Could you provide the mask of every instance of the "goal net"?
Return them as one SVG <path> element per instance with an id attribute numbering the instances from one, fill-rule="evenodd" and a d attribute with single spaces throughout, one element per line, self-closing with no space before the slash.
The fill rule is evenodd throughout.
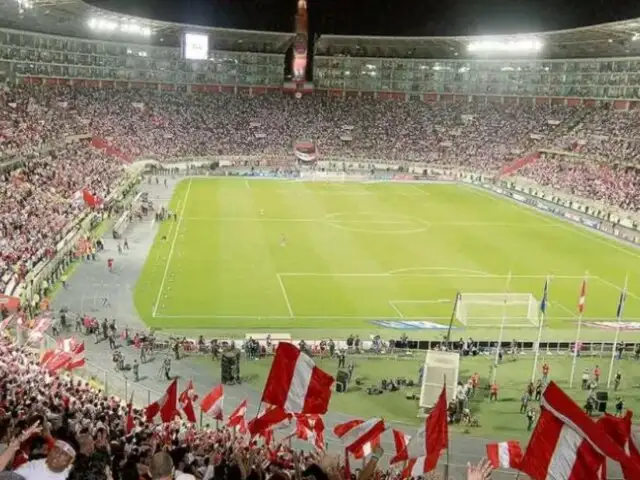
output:
<path id="1" fill-rule="evenodd" d="M 455 319 L 464 325 L 481 326 L 492 326 L 499 325 L 504 317 L 505 325 L 516 326 L 537 326 L 539 321 L 538 313 L 539 307 L 539 302 L 532 294 L 518 293 L 462 293 L 456 311 Z"/>

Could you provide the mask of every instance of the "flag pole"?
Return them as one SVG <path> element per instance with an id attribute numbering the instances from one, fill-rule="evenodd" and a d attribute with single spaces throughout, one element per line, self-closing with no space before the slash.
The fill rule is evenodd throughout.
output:
<path id="1" fill-rule="evenodd" d="M 447 450 L 446 454 L 445 473 L 445 480 L 449 480 L 449 472 L 450 458 L 449 454 L 450 448 L 448 430 L 448 425 L 447 427 Z M 445 401 L 447 401 L 446 394 L 446 381 L 447 377 L 445 373 L 443 376 L 443 385 L 445 393 Z"/>
<path id="2" fill-rule="evenodd" d="M 615 359 L 616 349 L 618 343 L 620 330 L 620 324 L 622 320 L 624 312 L 624 305 L 626 300 L 626 296 L 628 284 L 628 273 L 625 277 L 623 290 L 621 292 L 617 310 L 616 315 L 616 329 L 613 346 L 612 347 L 612 352 L 607 381 L 607 388 L 611 387 L 610 386 Z"/>
<path id="3" fill-rule="evenodd" d="M 540 344 L 546 311 L 548 299 L 548 294 L 549 276 L 547 276 L 545 282 L 545 289 L 543 293 L 543 297 L 540 310 L 540 318 L 537 339 L 534 357 L 533 367 L 531 381 L 534 383 L 537 366 L 540 348 Z"/>
<path id="4" fill-rule="evenodd" d="M 503 339 L 504 328 L 506 319 L 506 310 L 507 296 L 509 292 L 510 288 L 511 277 L 512 275 L 510 270 L 507 277 L 505 289 L 505 295 L 503 299 L 502 316 L 498 343 L 496 349 L 496 353 L 494 363 L 494 367 L 492 375 L 491 384 L 495 383 L 497 375 L 497 371 L 499 360 L 499 355 Z"/>
<path id="5" fill-rule="evenodd" d="M 447 348 L 449 348 L 450 338 L 452 327 L 453 322 L 455 318 L 458 307 L 458 304 L 460 300 L 460 292 L 458 291 L 455 298 L 454 303 L 453 309 L 451 315 L 446 337 L 446 344 Z"/>
<path id="6" fill-rule="evenodd" d="M 574 352 L 573 356 L 569 388 L 573 388 L 573 384 L 576 364 L 579 351 L 579 345 L 582 322 L 583 316 L 587 282 L 588 274 L 586 271 L 581 288 L 578 306 L 579 311 L 578 322 L 576 332 L 576 340 L 574 344 Z"/>

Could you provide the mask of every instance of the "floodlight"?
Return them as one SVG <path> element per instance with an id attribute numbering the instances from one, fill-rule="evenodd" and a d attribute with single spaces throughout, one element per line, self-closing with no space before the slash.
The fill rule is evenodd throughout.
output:
<path id="1" fill-rule="evenodd" d="M 491 39 L 474 41 L 468 44 L 468 51 L 474 53 L 476 52 L 481 53 L 535 53 L 540 51 L 543 47 L 543 43 L 538 38 L 519 38 L 521 39 L 503 40 L 495 40 Z"/>

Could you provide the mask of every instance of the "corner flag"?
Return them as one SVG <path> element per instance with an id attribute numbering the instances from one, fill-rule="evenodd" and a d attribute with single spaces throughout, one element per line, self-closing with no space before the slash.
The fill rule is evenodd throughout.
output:
<path id="1" fill-rule="evenodd" d="M 583 279 L 581 286 L 580 293 L 578 301 L 578 312 L 581 314 L 585 313 L 584 312 L 585 305 L 586 299 L 586 279 Z"/>
<path id="2" fill-rule="evenodd" d="M 547 313 L 546 312 L 548 304 L 548 279 L 546 279 L 545 282 L 544 287 L 543 294 L 540 305 L 540 310 L 543 315 Z"/>

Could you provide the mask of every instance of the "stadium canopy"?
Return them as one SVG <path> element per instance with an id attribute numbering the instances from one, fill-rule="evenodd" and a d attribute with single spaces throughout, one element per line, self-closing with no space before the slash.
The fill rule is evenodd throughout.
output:
<path id="1" fill-rule="evenodd" d="M 640 57 L 640 18 L 573 29 L 516 35 L 425 37 L 340 36 L 341 35 L 323 35 L 315 42 L 315 55 L 326 56 L 335 56 L 404 58 L 465 59 L 482 57 L 495 58 L 522 58 L 525 54 L 516 50 L 508 51 L 499 49 L 495 52 L 487 51 L 470 51 L 469 45 L 476 43 L 489 41 L 496 44 L 531 40 L 540 41 L 542 48 L 532 56 L 539 58 L 562 59 L 575 58 Z"/>
<path id="2" fill-rule="evenodd" d="M 161 21 L 126 15 L 99 8 L 79 0 L 0 0 L 0 27 L 24 31 L 88 39 L 172 47 L 179 47 L 183 31 L 190 31 L 209 34 L 209 45 L 212 50 L 225 51 L 244 51 L 264 53 L 285 53 L 293 41 L 295 33 L 258 31 L 218 28 Z M 95 21 L 113 22 L 129 25 L 134 25 L 144 31 L 145 34 L 90 28 L 91 19 Z"/>

